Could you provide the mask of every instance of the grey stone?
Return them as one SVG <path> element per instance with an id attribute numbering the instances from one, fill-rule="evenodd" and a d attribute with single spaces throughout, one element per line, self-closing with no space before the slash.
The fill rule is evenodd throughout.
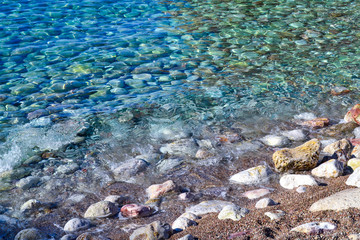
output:
<path id="1" fill-rule="evenodd" d="M 217 213 L 221 211 L 225 206 L 230 205 L 234 205 L 233 203 L 225 201 L 217 200 L 212 200 L 208 201 L 204 201 L 198 204 L 187 208 L 186 211 L 186 212 L 195 214 L 196 215 L 204 215 L 210 213 Z"/>
<path id="2" fill-rule="evenodd" d="M 113 170 L 115 177 L 115 179 L 119 181 L 131 182 L 135 181 L 132 179 L 139 173 L 145 171 L 149 164 L 149 163 L 142 159 L 138 159 L 134 158 L 126 161 L 120 166 Z"/>
<path id="3" fill-rule="evenodd" d="M 194 140 L 192 139 L 181 139 L 171 143 L 163 145 L 160 149 L 160 152 L 167 154 L 165 153 L 175 156 L 182 156 L 186 155 L 192 157 L 194 157 L 197 151 L 197 146 Z"/>
<path id="4" fill-rule="evenodd" d="M 20 211 L 23 212 L 32 211 L 37 209 L 41 207 L 42 205 L 43 204 L 39 201 L 35 199 L 31 199 L 26 202 L 20 207 Z"/>
<path id="5" fill-rule="evenodd" d="M 38 186 L 36 185 L 40 182 L 40 178 L 35 176 L 28 176 L 30 177 L 23 178 L 16 183 L 16 186 L 21 189 L 26 190 L 33 187 Z"/>
<path id="6" fill-rule="evenodd" d="M 103 218 L 112 216 L 118 213 L 119 211 L 118 207 L 113 203 L 112 202 L 104 201 L 100 201 L 89 206 L 84 215 L 84 218 Z"/>
<path id="7" fill-rule="evenodd" d="M 59 239 L 62 240 L 76 240 L 77 236 L 73 234 L 68 234 L 63 236 Z"/>
<path id="8" fill-rule="evenodd" d="M 160 240 L 167 239 L 171 236 L 173 231 L 170 225 L 168 224 L 163 224 L 159 221 L 155 221 L 150 224 L 135 230 L 130 236 L 130 240 L 145 240 L 143 239 L 150 240 Z"/>
<path id="9" fill-rule="evenodd" d="M 64 229 L 65 232 L 73 232 L 86 229 L 90 227 L 91 224 L 89 220 L 86 219 L 74 218 L 70 220 L 65 224 Z"/>
<path id="10" fill-rule="evenodd" d="M 280 178 L 280 185 L 285 188 L 288 189 L 293 189 L 304 185 L 317 186 L 318 184 L 316 180 L 311 176 L 310 175 L 292 174 L 286 174 Z"/>
<path id="11" fill-rule="evenodd" d="M 57 168 L 57 172 L 63 174 L 71 174 L 78 170 L 79 169 L 79 165 L 76 163 L 69 163 L 71 164 L 63 165 L 62 165 Z"/>
<path id="12" fill-rule="evenodd" d="M 14 218 L 11 218 L 5 215 L 0 215 L 0 238 L 1 240 L 14 239 L 17 232 L 23 227 L 19 220 Z"/>
<path id="13" fill-rule="evenodd" d="M 15 240 L 41 240 L 45 239 L 44 237 L 38 229 L 34 228 L 29 228 L 21 231 L 15 236 Z"/>
<path id="14" fill-rule="evenodd" d="M 312 204 L 309 210 L 315 212 L 315 211 L 336 210 L 334 211 L 345 210 L 351 208 L 355 208 L 360 209 L 360 188 L 350 188 L 352 189 L 347 189 L 334 194 L 328 197 L 321 199 L 316 202 Z"/>

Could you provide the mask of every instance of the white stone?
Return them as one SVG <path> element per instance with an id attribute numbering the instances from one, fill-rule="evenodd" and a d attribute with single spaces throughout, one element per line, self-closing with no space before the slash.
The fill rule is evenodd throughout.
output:
<path id="1" fill-rule="evenodd" d="M 285 212 L 281 210 L 277 210 L 274 212 L 265 212 L 265 215 L 269 217 L 272 220 L 277 220 L 284 216 L 285 214 Z"/>
<path id="2" fill-rule="evenodd" d="M 35 199 L 30 199 L 21 206 L 20 211 L 23 212 L 27 211 L 31 211 L 35 209 L 40 208 L 42 205 L 43 204 L 39 201 Z"/>
<path id="3" fill-rule="evenodd" d="M 234 205 L 233 203 L 225 201 L 217 200 L 211 200 L 209 201 L 204 201 L 196 205 L 190 207 L 186 209 L 186 212 L 195 214 L 196 215 L 204 215 L 210 213 L 216 213 L 220 212 L 223 208 L 224 207 L 228 205 Z"/>
<path id="4" fill-rule="evenodd" d="M 360 138 L 360 127 L 355 128 L 353 131 L 354 136 L 355 134 L 355 138 Z"/>
<path id="5" fill-rule="evenodd" d="M 360 187 L 360 168 L 356 168 L 353 173 L 349 176 L 346 182 L 346 185 Z"/>
<path id="6" fill-rule="evenodd" d="M 189 219 L 185 217 L 179 217 L 174 221 L 172 225 L 172 229 L 176 231 L 181 231 L 185 229 L 190 226 L 195 226 L 198 224 L 193 220 Z"/>
<path id="7" fill-rule="evenodd" d="M 268 181 L 269 178 L 273 172 L 267 166 L 263 165 L 259 165 L 259 166 L 248 169 L 231 176 L 229 180 L 235 183 L 248 185 L 260 183 Z"/>
<path id="8" fill-rule="evenodd" d="M 160 152 L 164 154 L 169 154 L 175 156 L 181 156 L 185 155 L 189 156 L 194 157 L 197 151 L 197 146 L 194 140 L 192 139 L 179 139 L 181 140 L 174 141 L 174 142 L 163 145 L 160 149 Z"/>
<path id="9" fill-rule="evenodd" d="M 326 222 L 311 222 L 309 223 L 303 224 L 292 229 L 291 231 L 294 231 L 309 234 L 316 234 L 325 230 L 334 230 L 338 227 L 336 225 Z"/>
<path id="10" fill-rule="evenodd" d="M 70 220 L 65 224 L 64 229 L 65 232 L 73 232 L 89 228 L 90 226 L 90 221 L 86 219 L 74 218 Z"/>
<path id="11" fill-rule="evenodd" d="M 269 198 L 264 198 L 262 199 L 261 199 L 256 203 L 255 208 L 259 209 L 268 207 L 269 206 L 273 206 L 279 204 L 277 203 L 273 200 Z"/>
<path id="12" fill-rule="evenodd" d="M 294 116 L 295 119 L 306 120 L 311 120 L 317 118 L 315 114 L 308 112 L 304 112 L 306 113 L 301 113 L 297 115 Z"/>
<path id="13" fill-rule="evenodd" d="M 332 159 L 328 161 L 323 163 L 317 167 L 312 170 L 311 173 L 314 176 L 318 177 L 333 178 L 341 176 L 343 173 L 344 168 L 343 163 L 335 159 Z"/>
<path id="14" fill-rule="evenodd" d="M 248 212 L 249 214 L 249 210 L 245 208 L 242 208 L 238 206 L 234 205 L 227 205 L 226 207 L 225 205 L 218 215 L 218 219 L 222 220 L 226 219 L 230 219 L 234 221 L 238 221 L 245 216 Z"/>
<path id="15" fill-rule="evenodd" d="M 262 189 L 251 190 L 243 193 L 242 196 L 247 197 L 249 199 L 254 199 L 259 198 L 266 195 L 270 193 L 270 191 L 271 190 L 267 189 L 262 188 Z"/>
<path id="16" fill-rule="evenodd" d="M 22 189 L 25 190 L 29 189 L 30 188 L 34 187 L 40 182 L 40 178 L 35 176 L 28 176 L 30 177 L 23 178 L 19 180 L 16 184 L 17 187 Z"/>
<path id="17" fill-rule="evenodd" d="M 347 189 L 336 193 L 325 198 L 321 199 L 314 203 L 312 205 L 309 210 L 312 211 L 319 211 L 332 210 L 336 211 L 345 210 L 351 208 L 355 208 L 360 209 L 360 188 L 350 188 L 352 189 Z"/>
<path id="18" fill-rule="evenodd" d="M 284 136 L 268 135 L 260 139 L 265 145 L 272 147 L 283 147 L 289 144 L 289 140 L 288 138 Z"/>
<path id="19" fill-rule="evenodd" d="M 304 131 L 300 129 L 297 129 L 293 130 L 281 132 L 283 133 L 281 134 L 291 140 L 296 141 L 304 141 L 308 138 L 307 137 Z"/>
<path id="20" fill-rule="evenodd" d="M 318 185 L 317 181 L 311 176 L 310 175 L 292 174 L 286 174 L 280 178 L 280 185 L 285 188 L 288 189 L 293 189 L 303 185 L 316 186 Z"/>

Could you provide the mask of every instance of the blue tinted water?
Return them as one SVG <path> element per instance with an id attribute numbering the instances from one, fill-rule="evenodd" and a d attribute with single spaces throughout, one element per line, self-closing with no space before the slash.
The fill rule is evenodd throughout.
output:
<path id="1" fill-rule="evenodd" d="M 247 1 L 243 0 L 171 1 L 138 0 L 120 1 L 31 1 L 2 1 L 0 8 L 0 127 L 2 143 L 0 160 L 5 166 L 0 171 L 8 169 L 27 158 L 34 149 L 59 149 L 57 143 L 50 147 L 42 142 L 57 142 L 49 132 L 52 124 L 67 119 L 75 119 L 87 122 L 95 128 L 93 139 L 97 139 L 102 131 L 118 132 L 115 137 L 119 144 L 153 144 L 149 139 L 157 129 L 152 124 L 166 125 L 178 121 L 184 130 L 192 132 L 202 126 L 217 124 L 229 126 L 238 121 L 254 128 L 270 120 L 285 120 L 302 111 L 311 111 L 319 115 L 340 118 L 347 108 L 358 101 L 360 30 L 358 26 L 360 4 L 356 1 Z M 329 91 L 335 86 L 343 86 L 352 90 L 353 94 L 339 97 L 330 96 Z M 68 131 L 55 139 L 65 138 L 64 143 L 68 143 Z"/>

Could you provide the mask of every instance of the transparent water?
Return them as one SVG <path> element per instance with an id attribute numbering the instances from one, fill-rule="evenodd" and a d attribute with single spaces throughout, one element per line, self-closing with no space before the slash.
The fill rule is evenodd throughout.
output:
<path id="1" fill-rule="evenodd" d="M 357 1 L 264 1 L 227 0 L 188 1 L 128 0 L 121 1 L 105 0 L 79 1 L 75 2 L 55 0 L 35 1 L 5 1 L 0 5 L 0 128 L 2 144 L 0 148 L 0 172 L 10 169 L 20 163 L 39 150 L 57 150 L 69 143 L 74 136 L 68 129 L 76 131 L 78 126 L 56 130 L 56 124 L 68 124 L 67 120 L 71 119 L 91 126 L 92 131 L 87 136 L 86 144 L 75 150 L 74 157 L 82 158 L 87 151 L 94 150 L 107 153 L 106 162 L 116 157 L 118 162 L 131 155 L 155 151 L 165 142 L 190 136 L 206 138 L 202 130 L 208 126 L 230 127 L 235 123 L 242 123 L 249 131 L 275 131 L 279 122 L 289 120 L 296 114 L 307 111 L 323 116 L 340 119 L 348 107 L 358 102 L 358 94 L 360 71 L 360 31 L 359 27 L 360 5 Z M 328 93 L 335 86 L 342 86 L 352 90 L 352 94 L 336 97 Z"/>

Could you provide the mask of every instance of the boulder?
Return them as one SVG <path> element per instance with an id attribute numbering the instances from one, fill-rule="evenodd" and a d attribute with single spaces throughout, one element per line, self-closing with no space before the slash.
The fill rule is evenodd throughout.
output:
<path id="1" fill-rule="evenodd" d="M 272 156 L 275 167 L 277 171 L 283 172 L 291 170 L 301 171 L 302 170 L 308 170 L 312 169 L 316 166 L 319 159 L 320 149 L 321 145 L 319 139 L 313 139 L 295 148 L 289 149 L 291 148 L 286 148 L 276 151 Z"/>
<path id="2" fill-rule="evenodd" d="M 352 189 L 347 189 L 334 194 L 327 197 L 319 200 L 311 205 L 310 209 L 309 210 L 314 212 L 317 211 L 335 210 L 336 211 L 345 210 L 351 208 L 355 208 L 360 209 L 360 189 L 358 188 L 350 188 Z"/>
<path id="3" fill-rule="evenodd" d="M 346 114 L 344 117 L 345 122 L 353 122 L 360 125 L 360 104 L 357 104 L 351 108 Z"/>
<path id="4" fill-rule="evenodd" d="M 259 165 L 259 166 L 248 169 L 231 176 L 229 180 L 234 183 L 248 185 L 260 183 L 267 182 L 273 173 L 270 168 L 264 165 Z"/>
<path id="5" fill-rule="evenodd" d="M 316 180 L 311 176 L 309 175 L 292 174 L 288 174 L 283 176 L 280 178 L 280 185 L 285 188 L 288 189 L 293 189 L 304 185 L 317 186 L 318 184 Z"/>

